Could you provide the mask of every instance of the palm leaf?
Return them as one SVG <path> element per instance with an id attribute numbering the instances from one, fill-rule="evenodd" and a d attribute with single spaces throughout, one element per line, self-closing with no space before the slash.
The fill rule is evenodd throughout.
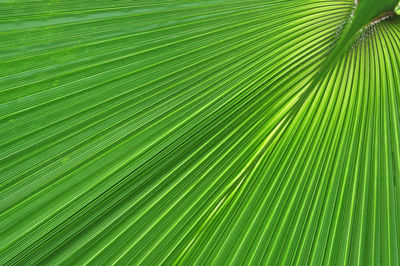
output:
<path id="1" fill-rule="evenodd" d="M 392 0 L 359 0 L 294 0 L 242 1 L 212 0 L 80 1 L 5 0 L 0 3 L 0 264 L 180 264 L 355 265 L 399 265 L 400 237 L 400 18 L 393 12 L 399 4 Z"/>

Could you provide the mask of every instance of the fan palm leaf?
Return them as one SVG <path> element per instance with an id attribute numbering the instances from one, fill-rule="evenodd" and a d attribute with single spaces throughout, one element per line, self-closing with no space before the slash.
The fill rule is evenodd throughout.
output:
<path id="1" fill-rule="evenodd" d="M 147 265 L 170 264 L 362 265 L 400 265 L 400 22 L 398 1 L 390 0 L 267 0 L 201 0 L 75 1 L 7 0 L 0 3 L 0 264 L 44 264 L 140 264 Z"/>

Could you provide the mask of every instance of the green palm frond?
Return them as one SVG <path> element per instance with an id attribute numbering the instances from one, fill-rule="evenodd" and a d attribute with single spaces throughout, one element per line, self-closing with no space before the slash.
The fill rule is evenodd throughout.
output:
<path id="1" fill-rule="evenodd" d="M 0 5 L 0 265 L 58 264 L 75 265 L 87 264 L 152 265 L 167 264 L 202 265 L 244 264 L 285 265 L 399 265 L 400 241 L 400 21 L 397 0 L 278 0 L 195 0 L 82 1 L 5 0 Z"/>

